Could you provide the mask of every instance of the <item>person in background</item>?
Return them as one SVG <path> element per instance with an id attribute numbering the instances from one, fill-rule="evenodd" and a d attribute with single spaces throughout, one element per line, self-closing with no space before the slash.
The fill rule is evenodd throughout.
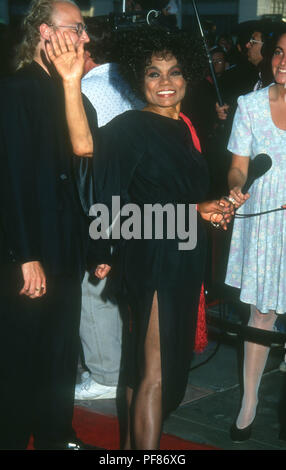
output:
<path id="1" fill-rule="evenodd" d="M 272 79 L 271 68 L 268 58 L 268 43 L 271 43 L 272 28 L 275 29 L 274 25 L 266 23 L 263 21 L 256 21 L 251 23 L 247 28 L 253 28 L 247 31 L 243 30 L 240 32 L 237 47 L 240 52 L 240 59 L 235 67 L 231 68 L 224 76 L 221 82 L 221 86 L 223 91 L 223 99 L 227 104 L 220 106 L 217 102 L 216 109 L 219 120 L 225 121 L 230 133 L 233 118 L 237 103 L 237 98 L 242 95 L 261 88 L 270 84 Z M 265 55 L 266 60 L 263 60 Z"/>
<path id="2" fill-rule="evenodd" d="M 216 45 L 221 48 L 222 48 L 225 54 L 226 61 L 227 63 L 227 67 L 231 66 L 231 65 L 235 64 L 236 55 L 235 50 L 236 49 L 234 45 L 232 36 L 231 34 L 223 33 L 217 38 Z"/>
<path id="3" fill-rule="evenodd" d="M 141 3 L 137 1 L 133 0 L 127 0 L 126 3 L 126 9 L 127 13 L 129 11 L 133 12 L 136 11 L 141 11 L 142 9 Z"/>
<path id="4" fill-rule="evenodd" d="M 219 47 L 214 47 L 209 51 L 211 52 L 212 62 L 214 67 L 215 73 L 217 78 L 220 78 L 226 70 L 228 65 L 226 55 L 223 49 Z"/>
<path id="5" fill-rule="evenodd" d="M 177 18 L 176 16 L 178 12 L 178 5 L 176 0 L 169 0 L 165 7 L 162 10 L 163 16 L 164 14 L 164 19 L 163 23 L 167 26 L 172 29 L 175 29 L 177 26 Z"/>
<path id="6" fill-rule="evenodd" d="M 210 176 L 210 183 L 209 194 L 210 198 L 219 197 L 219 194 L 227 194 L 227 173 L 229 168 L 227 159 L 225 160 L 224 141 L 220 127 L 221 122 L 218 118 L 215 109 L 215 105 L 218 99 L 216 90 L 211 73 L 209 70 L 207 76 L 191 89 L 187 89 L 185 97 L 182 103 L 182 110 L 186 115 L 190 117 L 192 122 L 195 127 L 201 142 L 202 149 L 205 155 L 208 164 Z M 210 53 L 217 82 L 219 87 L 225 73 L 226 65 L 226 57 L 222 48 L 215 46 L 210 49 Z"/>

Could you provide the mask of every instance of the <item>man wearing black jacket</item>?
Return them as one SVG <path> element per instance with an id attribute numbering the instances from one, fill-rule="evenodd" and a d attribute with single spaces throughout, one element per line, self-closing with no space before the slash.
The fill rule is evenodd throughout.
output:
<path id="1" fill-rule="evenodd" d="M 88 238 L 88 226 L 79 201 L 72 170 L 72 154 L 66 125 L 63 92 L 59 82 L 53 74 L 45 53 L 45 44 L 53 30 L 69 31 L 75 44 L 89 41 L 80 11 L 71 0 L 34 0 L 24 23 L 24 37 L 19 53 L 17 74 L 3 80 L 0 87 L 0 147 L 1 151 L 0 168 L 0 239 L 1 245 L 0 320 L 0 414 L 1 418 L 0 449 L 25 449 L 33 434 L 35 449 L 83 449 L 72 428 L 73 402 L 78 356 L 78 336 L 81 302 L 81 282 L 85 266 Z M 87 108 L 94 125 L 96 118 L 93 108 Z"/>

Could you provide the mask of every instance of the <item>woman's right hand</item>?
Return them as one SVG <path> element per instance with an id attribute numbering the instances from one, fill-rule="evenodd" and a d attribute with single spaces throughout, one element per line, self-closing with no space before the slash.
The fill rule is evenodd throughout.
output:
<path id="1" fill-rule="evenodd" d="M 63 80 L 67 82 L 76 81 L 80 81 L 83 75 L 85 62 L 84 51 L 84 42 L 79 42 L 77 46 L 74 45 L 68 32 L 61 33 L 60 31 L 55 31 L 50 37 L 50 42 L 46 42 L 46 48 L 47 54 L 50 60 Z"/>

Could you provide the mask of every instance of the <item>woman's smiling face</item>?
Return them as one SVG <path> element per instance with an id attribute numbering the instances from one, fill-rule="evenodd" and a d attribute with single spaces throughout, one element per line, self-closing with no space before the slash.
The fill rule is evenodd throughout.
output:
<path id="1" fill-rule="evenodd" d="M 144 81 L 144 91 L 147 103 L 152 106 L 167 107 L 176 107 L 177 104 L 181 102 L 184 97 L 186 89 L 186 81 L 183 76 L 180 65 L 178 63 L 176 58 L 172 55 L 168 55 L 165 57 L 161 57 L 157 55 L 152 56 L 151 64 L 146 67 Z"/>
<path id="2" fill-rule="evenodd" d="M 278 41 L 273 55 L 272 62 L 272 69 L 274 78 L 276 83 L 285 85 L 286 83 L 286 34 L 283 34 Z"/>

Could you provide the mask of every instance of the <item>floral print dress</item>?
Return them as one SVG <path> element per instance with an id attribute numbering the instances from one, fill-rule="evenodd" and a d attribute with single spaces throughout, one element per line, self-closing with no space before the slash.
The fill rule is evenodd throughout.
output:
<path id="1" fill-rule="evenodd" d="M 286 211 L 282 210 L 259 216 L 242 219 L 235 218 L 225 284 L 241 289 L 240 299 L 246 303 L 254 305 L 263 313 L 267 313 L 272 310 L 279 314 L 286 313 Z M 238 105 L 228 146 L 228 150 L 235 154 L 253 159 L 257 154 L 264 153 L 268 154 L 272 160 L 272 167 L 261 177 L 257 179 L 249 189 L 250 198 L 246 202 L 237 212 L 241 214 L 254 213 L 278 208 L 286 203 L 286 131 L 276 127 L 272 119 L 269 98 L 269 86 L 261 90 L 239 97 Z"/>

